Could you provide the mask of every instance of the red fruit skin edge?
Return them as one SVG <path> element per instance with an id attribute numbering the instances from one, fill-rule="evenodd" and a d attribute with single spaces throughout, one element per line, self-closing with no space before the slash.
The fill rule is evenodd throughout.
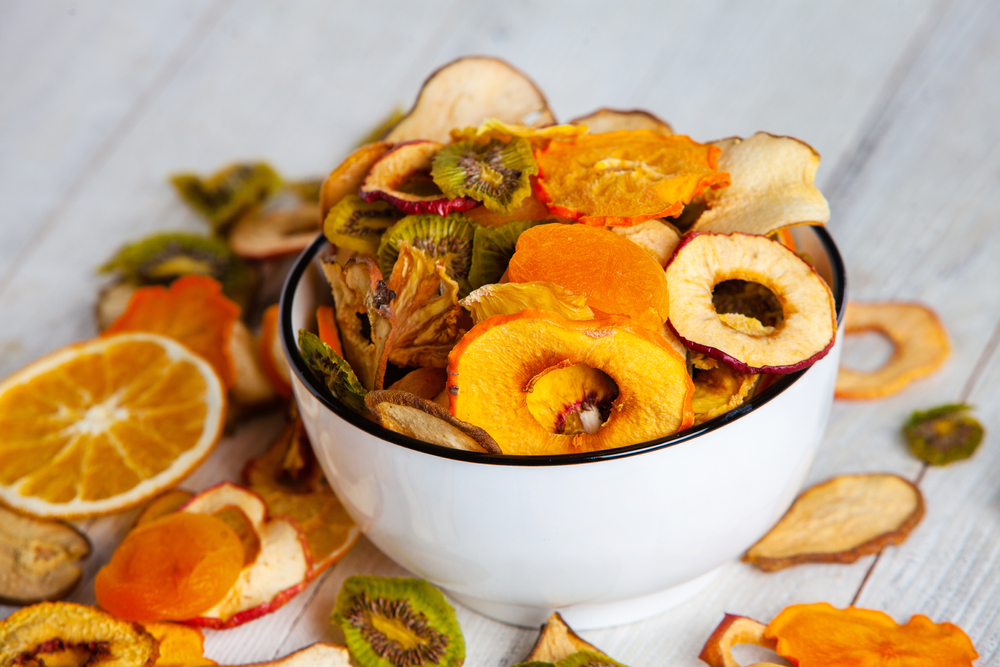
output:
<path id="1" fill-rule="evenodd" d="M 443 198 L 417 201 L 405 200 L 380 190 L 366 191 L 359 191 L 359 196 L 367 202 L 371 202 L 381 199 L 391 204 L 408 215 L 423 214 L 431 213 L 444 216 L 454 212 L 463 212 L 479 206 L 481 203 L 469 197 L 461 197 L 453 199 Z"/>

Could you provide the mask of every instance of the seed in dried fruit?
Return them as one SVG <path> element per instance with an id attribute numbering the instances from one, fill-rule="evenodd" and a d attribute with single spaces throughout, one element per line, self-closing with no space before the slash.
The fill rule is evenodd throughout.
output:
<path id="1" fill-rule="evenodd" d="M 430 258 L 444 262 L 452 278 L 458 282 L 462 297 L 471 291 L 468 280 L 471 265 L 474 233 L 478 226 L 462 214 L 451 214 L 444 217 L 429 214 L 405 216 L 384 233 L 377 253 L 379 268 L 385 276 L 390 275 L 398 257 L 400 243 L 406 242 L 412 247 L 421 251 Z"/>
<path id="2" fill-rule="evenodd" d="M 263 201 L 281 186 L 281 177 L 266 163 L 237 163 L 225 167 L 205 179 L 195 174 L 183 173 L 172 176 L 170 180 L 182 198 L 198 211 L 207 217 L 215 234 L 221 234 L 247 210 Z"/>
<path id="3" fill-rule="evenodd" d="M 488 433 L 481 428 L 455 418 L 450 412 L 432 401 L 404 391 L 393 390 L 371 391 L 364 397 L 367 407 L 381 425 L 393 431 L 430 443 L 460 450 L 501 454 L 500 448 Z"/>
<path id="4" fill-rule="evenodd" d="M 582 651 L 589 651 L 600 654 L 598 649 L 581 638 L 568 626 L 558 612 L 553 612 L 542 627 L 538 638 L 526 660 L 526 665 L 532 662 L 555 663 L 575 653 Z"/>
<path id="5" fill-rule="evenodd" d="M 393 146 L 390 142 L 376 142 L 361 146 L 331 172 L 324 182 L 320 194 L 320 218 L 325 221 L 331 209 L 347 195 L 356 195 L 373 164 Z"/>
<path id="6" fill-rule="evenodd" d="M 459 303 L 472 314 L 473 322 L 477 324 L 495 315 L 511 315 L 527 309 L 543 310 L 555 313 L 569 320 L 594 320 L 594 313 L 586 304 L 585 295 L 574 293 L 556 283 L 538 282 L 487 284 L 474 291 Z"/>
<path id="7" fill-rule="evenodd" d="M 579 125 L 586 126 L 589 134 L 601 134 L 625 130 L 649 130 L 665 136 L 673 135 L 673 131 L 670 125 L 649 112 L 641 110 L 631 110 L 625 111 L 606 108 L 602 108 L 590 114 L 568 121 L 572 125 Z"/>
<path id="8" fill-rule="evenodd" d="M 528 141 L 518 137 L 504 143 L 498 140 L 493 140 L 484 145 L 473 140 L 454 143 L 440 149 L 433 157 L 431 173 L 432 178 L 446 196 L 453 198 L 467 196 L 483 203 L 489 210 L 500 213 L 509 213 L 516 209 L 531 192 L 530 176 L 537 174 L 538 168 Z"/>
<path id="9" fill-rule="evenodd" d="M 470 267 L 468 279 L 471 288 L 475 289 L 485 285 L 498 283 L 506 270 L 511 258 L 514 254 L 518 238 L 526 230 L 537 225 L 554 221 L 547 218 L 540 220 L 517 220 L 490 227 L 475 227 Z"/>
<path id="10" fill-rule="evenodd" d="M 366 412 L 364 397 L 367 392 L 348 363 L 315 335 L 305 330 L 299 330 L 299 346 L 304 360 L 318 380 L 335 396 L 349 408 L 361 414 Z"/>
<path id="11" fill-rule="evenodd" d="M 375 254 L 378 250 L 382 234 L 405 215 L 392 204 L 382 200 L 367 202 L 353 193 L 343 197 L 330 211 L 323 225 L 324 236 L 334 245 L 361 253 Z"/>
<path id="12" fill-rule="evenodd" d="M 978 447 L 983 437 L 983 427 L 978 421 L 967 414 L 971 407 L 963 404 L 949 404 L 925 411 L 914 411 L 903 428 L 904 434 L 914 455 L 932 465 L 945 465 L 954 461 L 970 457 Z"/>
<path id="13" fill-rule="evenodd" d="M 699 656 L 700 660 L 706 663 L 711 667 L 741 667 L 732 655 L 732 648 L 737 645 L 751 644 L 772 650 L 776 647 L 776 641 L 765 637 L 766 625 L 747 617 L 726 613 L 723 619 L 713 632 L 706 642 Z M 770 663 L 760 663 L 755 667 L 771 667 Z"/>
<path id="14" fill-rule="evenodd" d="M 458 667 L 464 663 L 465 643 L 453 609 L 441 592 L 424 580 L 365 576 L 353 576 L 346 579 L 336 601 L 331 620 L 341 627 L 353 659 L 364 667 Z"/>
<path id="15" fill-rule="evenodd" d="M 444 145 L 433 141 L 413 141 L 396 145 L 373 164 L 359 190 L 360 197 L 366 201 L 385 200 L 408 215 L 433 213 L 443 216 L 450 213 L 466 211 L 479 205 L 477 201 L 468 197 L 446 195 L 431 177 L 432 159 Z"/>
<path id="16" fill-rule="evenodd" d="M 39 519 L 20 514 L 0 507 L 0 604 L 24 605 L 46 600 L 54 600 L 68 595 L 75 587 L 83 573 L 77 562 L 89 556 L 91 548 L 87 537 L 68 524 L 62 522 Z"/>

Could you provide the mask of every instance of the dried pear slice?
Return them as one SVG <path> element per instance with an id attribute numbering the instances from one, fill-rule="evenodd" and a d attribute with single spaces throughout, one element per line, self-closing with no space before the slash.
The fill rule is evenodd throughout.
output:
<path id="1" fill-rule="evenodd" d="M 450 134 L 453 142 L 472 140 L 485 144 L 494 139 L 503 142 L 507 142 L 514 138 L 522 138 L 528 141 L 532 149 L 544 148 L 550 141 L 571 141 L 587 133 L 586 128 L 572 125 L 553 125 L 539 128 L 505 123 L 495 118 L 488 118 L 478 127 L 467 127 L 463 129 L 453 129 Z"/>
<path id="2" fill-rule="evenodd" d="M 0 507 L 0 604 L 24 605 L 46 600 L 54 600 L 66 596 L 75 588 L 82 576 L 82 571 L 77 562 L 87 557 L 92 549 L 87 537 L 68 524 L 57 521 L 37 519 Z"/>
<path id="3" fill-rule="evenodd" d="M 354 194 L 347 194 L 330 211 L 323 224 L 324 236 L 335 246 L 349 249 L 359 253 L 375 254 L 378 250 L 383 233 L 401 219 L 405 215 L 391 204 L 382 200 L 367 202 Z"/>
<path id="4" fill-rule="evenodd" d="M 346 579 L 337 598 L 331 618 L 342 629 L 353 660 L 363 667 L 459 667 L 464 663 L 465 643 L 454 610 L 440 591 L 424 580 L 367 576 L 353 576 Z"/>
<path id="5" fill-rule="evenodd" d="M 505 123 L 537 127 L 554 124 L 555 120 L 543 95 L 531 80 L 510 65 L 496 58 L 482 57 L 465 57 L 449 63 L 435 72 L 425 81 L 414 106 L 402 120 L 386 134 L 385 141 L 396 142 L 424 139 L 447 143 L 452 129 L 478 126 L 490 117 Z"/>
<path id="6" fill-rule="evenodd" d="M 284 657 L 264 662 L 246 664 L 239 667 L 351 667 L 349 651 L 346 647 L 327 642 L 318 642 L 294 652 Z"/>
<path id="7" fill-rule="evenodd" d="M 515 250 L 518 237 L 526 230 L 536 225 L 556 222 L 550 218 L 534 220 L 518 220 L 507 222 L 498 226 L 475 227 L 468 280 L 471 288 L 475 289 L 485 285 L 497 283 L 503 275 Z"/>
<path id="8" fill-rule="evenodd" d="M 728 412 L 741 405 L 752 392 L 760 376 L 741 373 L 724 364 L 711 369 L 694 372 L 693 378 L 695 389 L 692 401 L 692 408 L 694 412 L 694 424 L 698 425 Z"/>
<path id="9" fill-rule="evenodd" d="M 386 142 L 374 142 L 360 147 L 333 170 L 325 180 L 320 191 L 320 217 L 325 221 L 331 209 L 346 195 L 357 193 L 373 164 L 385 154 L 392 147 L 392 143 Z"/>
<path id="10" fill-rule="evenodd" d="M 732 655 L 732 648 L 737 645 L 750 644 L 762 647 L 773 651 L 776 647 L 776 640 L 765 637 L 766 625 L 744 616 L 726 613 L 723 619 L 708 639 L 698 657 L 711 667 L 741 667 Z M 757 663 L 752 667 L 779 667 L 772 663 Z"/>
<path id="11" fill-rule="evenodd" d="M 634 242 L 642 247 L 664 267 L 668 264 L 671 257 L 681 241 L 681 235 L 674 226 L 660 219 L 654 219 L 629 227 L 610 227 L 613 232 Z"/>
<path id="12" fill-rule="evenodd" d="M 221 234 L 247 210 L 265 200 L 281 186 L 281 177 L 267 163 L 236 163 L 223 168 L 206 178 L 190 173 L 182 173 L 171 176 L 170 181 L 184 200 L 208 219 L 214 233 Z"/>
<path id="13" fill-rule="evenodd" d="M 0 622 L 0 665 L 32 665 L 45 664 L 43 656 L 49 657 L 49 664 L 58 664 L 58 658 L 71 656 L 79 659 L 79 663 L 94 667 L 152 667 L 158 656 L 157 640 L 138 624 L 122 620 L 96 607 L 64 602 L 45 602 L 18 610 Z"/>
<path id="14" fill-rule="evenodd" d="M 624 130 L 651 130 L 666 137 L 674 134 L 672 127 L 666 122 L 649 112 L 642 110 L 618 110 L 607 108 L 602 108 L 590 114 L 569 121 L 570 125 L 585 126 L 590 134 L 601 134 Z"/>
<path id="15" fill-rule="evenodd" d="M 528 309 L 543 310 L 555 313 L 569 320 L 587 320 L 594 319 L 594 312 L 586 304 L 586 296 L 571 291 L 557 284 L 543 281 L 534 282 L 491 284 L 483 285 L 458 303 L 471 312 L 475 325 L 495 315 L 509 315 Z"/>
<path id="16" fill-rule="evenodd" d="M 305 330 L 299 330 L 299 345 L 304 360 L 318 380 L 322 382 L 338 400 L 359 414 L 365 414 L 364 396 L 367 392 L 360 382 L 349 364 L 317 336 Z"/>
<path id="17" fill-rule="evenodd" d="M 455 142 L 442 148 L 434 155 L 432 162 L 431 177 L 447 197 L 454 198 L 466 196 L 481 202 L 490 210 L 499 213 L 509 213 L 518 208 L 531 191 L 530 177 L 539 173 L 530 143 L 526 139 L 515 137 L 505 143 L 495 139 L 484 145 L 472 140 Z"/>
<path id="18" fill-rule="evenodd" d="M 388 387 L 388 390 L 395 390 L 408 392 L 428 400 L 433 400 L 446 389 L 447 377 L 446 370 L 442 367 L 422 367 L 411 371 Z"/>
<path id="19" fill-rule="evenodd" d="M 850 563 L 865 555 L 879 552 L 885 545 L 902 543 L 924 515 L 924 501 L 918 486 L 898 476 L 887 474 L 840 475 L 808 489 L 801 494 L 774 528 L 746 552 L 742 559 L 766 571 L 774 571 L 805 562 L 825 562 Z"/>
<path id="20" fill-rule="evenodd" d="M 876 303 L 861 303 L 850 301 L 847 305 L 844 318 L 844 331 L 847 336 L 856 333 L 874 331 L 887 337 L 895 348 L 892 356 L 887 363 L 874 371 L 864 372 L 852 370 L 842 365 L 839 370 L 835 390 L 836 398 L 867 399 L 879 398 L 899 392 L 913 381 L 935 372 L 950 355 L 950 344 L 946 330 L 936 314 L 928 308 L 919 304 L 898 302 Z"/>
<path id="21" fill-rule="evenodd" d="M 330 284 L 335 302 L 335 312 L 344 351 L 343 357 L 357 375 L 363 387 L 368 390 L 383 388 L 384 376 L 392 340 L 395 334 L 396 320 L 390 305 L 395 295 L 388 287 L 374 261 L 365 256 L 349 259 L 343 267 L 331 259 L 324 259 L 321 264 L 324 272 Z M 370 336 L 365 336 L 359 316 L 367 316 Z"/>
<path id="22" fill-rule="evenodd" d="M 236 254 L 247 259 L 262 260 L 300 252 L 314 240 L 322 227 L 319 204 L 312 202 L 301 202 L 296 205 L 242 216 L 231 228 L 228 237 L 229 246 Z"/>
<path id="23" fill-rule="evenodd" d="M 479 205 L 476 200 L 465 196 L 452 196 L 445 194 L 431 176 L 433 158 L 445 145 L 432 141 L 412 141 L 396 145 L 377 160 L 366 175 L 358 191 L 362 199 L 369 202 L 381 199 L 390 203 L 408 215 L 435 213 L 442 216 L 471 209 Z"/>
<path id="24" fill-rule="evenodd" d="M 553 612 L 542 627 L 538 638 L 530 653 L 525 659 L 526 663 L 534 662 L 555 663 L 575 653 L 582 651 L 590 651 L 604 656 L 598 649 L 581 638 L 568 626 L 558 612 Z"/>
<path id="25" fill-rule="evenodd" d="M 405 242 L 435 260 L 443 262 L 452 278 L 459 283 L 462 296 L 471 291 L 468 280 L 471 267 L 474 233 L 477 227 L 471 220 L 458 212 L 443 217 L 438 215 L 412 215 L 403 218 L 383 234 L 377 253 L 379 267 L 383 275 L 390 275 L 398 258 L 400 244 Z"/>
<path id="26" fill-rule="evenodd" d="M 972 407 L 964 404 L 949 404 L 925 411 L 914 411 L 903 428 L 903 432 L 914 455 L 932 465 L 945 465 L 954 461 L 970 457 L 978 447 L 983 437 L 983 427 L 977 420 L 966 414 Z"/>
<path id="27" fill-rule="evenodd" d="M 485 430 L 456 418 L 438 404 L 405 391 L 391 390 L 369 392 L 365 397 L 365 403 L 380 425 L 393 431 L 423 441 L 455 449 L 500 454 L 500 448 Z"/>
<path id="28" fill-rule="evenodd" d="M 829 204 L 813 183 L 820 160 L 819 154 L 807 144 L 791 137 L 776 136 L 761 132 L 745 140 L 737 137 L 713 142 L 722 152 L 718 159 L 718 169 L 730 173 L 731 184 L 728 188 L 706 191 L 700 201 L 708 208 L 698 218 L 691 230 L 724 233 L 739 232 L 764 235 L 791 225 L 824 225 L 830 218 Z"/>

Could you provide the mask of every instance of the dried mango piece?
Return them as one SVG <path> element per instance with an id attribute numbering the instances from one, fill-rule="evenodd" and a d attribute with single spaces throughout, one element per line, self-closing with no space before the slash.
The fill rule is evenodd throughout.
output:
<path id="1" fill-rule="evenodd" d="M 827 562 L 850 563 L 865 555 L 879 552 L 885 545 L 902 543 L 924 515 L 923 497 L 917 486 L 899 476 L 887 474 L 840 475 L 804 491 L 773 529 L 746 552 L 742 559 L 766 571 L 774 571 L 805 562 Z"/>
<path id="2" fill-rule="evenodd" d="M 665 137 L 649 130 L 622 131 L 604 134 L 586 135 L 573 142 L 552 142 L 546 149 L 535 152 L 539 167 L 537 194 L 548 206 L 550 212 L 587 224 L 601 226 L 631 226 L 650 219 L 677 216 L 691 199 L 709 188 L 722 188 L 729 185 L 729 174 L 718 171 L 716 163 L 720 150 L 714 146 L 700 144 L 681 134 Z"/>
<path id="3" fill-rule="evenodd" d="M 503 142 L 507 142 L 514 138 L 522 138 L 528 141 L 533 149 L 543 148 L 552 141 L 571 141 L 580 137 L 587 133 L 587 127 L 582 127 L 578 124 L 570 125 L 553 125 L 541 128 L 537 128 L 506 123 L 495 118 L 488 118 L 478 127 L 467 127 L 463 129 L 453 129 L 450 133 L 453 142 L 469 140 L 474 140 L 478 143 L 485 144 L 494 139 Z"/>
<path id="4" fill-rule="evenodd" d="M 281 177 L 267 163 L 236 163 L 223 168 L 206 179 L 191 173 L 174 174 L 170 180 L 182 198 L 194 208 L 208 218 L 214 233 L 221 234 L 244 212 L 268 198 L 281 184 Z"/>
<path id="5" fill-rule="evenodd" d="M 204 636 L 201 629 L 175 623 L 163 622 L 150 622 L 142 624 L 144 629 L 158 640 L 159 655 L 153 667 L 200 667 L 218 664 L 214 661 L 204 657 Z"/>
<path id="6" fill-rule="evenodd" d="M 568 626 L 558 612 L 553 612 L 542 627 L 538 638 L 530 653 L 525 659 L 525 663 L 536 662 L 555 663 L 581 651 L 591 651 L 598 654 L 603 655 L 598 649 L 581 638 Z"/>
<path id="7" fill-rule="evenodd" d="M 707 207 L 694 224 L 692 231 L 706 231 L 722 233 L 740 232 L 763 235 L 791 225 L 824 225 L 830 218 L 829 206 L 822 194 L 813 184 L 820 160 L 818 153 L 805 143 L 790 137 L 776 136 L 761 132 L 746 140 L 736 137 L 713 143 L 722 150 L 718 160 L 719 169 L 730 173 L 732 184 L 726 189 L 705 191 L 700 203 Z"/>
<path id="8" fill-rule="evenodd" d="M 968 636 L 957 626 L 947 622 L 936 624 L 924 615 L 916 614 L 902 627 L 884 612 L 852 607 L 840 610 L 827 603 L 794 605 L 785 608 L 766 628 L 765 637 L 777 641 L 776 652 L 800 667 L 826 667 L 833 664 L 877 667 L 883 665 L 905 665 L 909 667 L 971 667 L 978 654 Z"/>
<path id="9" fill-rule="evenodd" d="M 851 301 L 847 305 L 844 320 L 845 334 L 873 331 L 882 334 L 891 341 L 895 349 L 888 362 L 876 370 L 867 372 L 856 371 L 841 365 L 837 378 L 835 392 L 836 398 L 859 399 L 879 398 L 899 392 L 911 382 L 935 372 L 950 355 L 950 345 L 946 331 L 934 312 L 920 304 L 898 302 L 876 303 L 859 303 Z"/>
<path id="10" fill-rule="evenodd" d="M 951 404 L 925 411 L 915 411 L 903 427 L 904 434 L 914 455 L 932 465 L 944 465 L 954 461 L 970 457 L 980 444 L 983 434 L 983 427 L 977 420 L 965 414 L 972 407 L 962 404 Z"/>
<path id="11" fill-rule="evenodd" d="M 747 617 L 726 613 L 723 619 L 706 642 L 698 658 L 712 667 L 741 667 L 732 655 L 732 648 L 737 645 L 750 644 L 773 650 L 776 644 L 774 640 L 765 637 L 765 625 Z M 752 667 L 769 667 L 774 663 L 757 663 Z"/>

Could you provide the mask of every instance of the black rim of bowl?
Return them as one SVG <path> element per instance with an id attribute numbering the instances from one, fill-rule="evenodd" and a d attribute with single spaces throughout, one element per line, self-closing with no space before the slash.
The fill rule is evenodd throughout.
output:
<path id="1" fill-rule="evenodd" d="M 369 420 L 340 403 L 327 388 L 319 383 L 308 368 L 297 347 L 297 336 L 292 323 L 292 303 L 295 291 L 302 277 L 327 240 L 321 233 L 314 242 L 302 252 L 287 275 L 280 295 L 280 333 L 286 357 L 292 361 L 291 370 L 314 397 L 331 412 L 358 428 L 381 439 L 403 447 L 430 455 L 454 460 L 505 466 L 547 466 L 580 464 L 627 457 L 678 445 L 720 428 L 763 406 L 797 381 L 809 368 L 782 376 L 769 387 L 739 407 L 680 433 L 650 441 L 612 449 L 581 453 L 554 455 L 510 455 L 481 453 L 455 449 L 418 440 L 387 429 Z M 831 267 L 832 289 L 839 324 L 843 317 L 846 294 L 846 274 L 843 261 L 832 238 L 825 228 L 815 225 L 813 229 L 827 253 Z"/>

